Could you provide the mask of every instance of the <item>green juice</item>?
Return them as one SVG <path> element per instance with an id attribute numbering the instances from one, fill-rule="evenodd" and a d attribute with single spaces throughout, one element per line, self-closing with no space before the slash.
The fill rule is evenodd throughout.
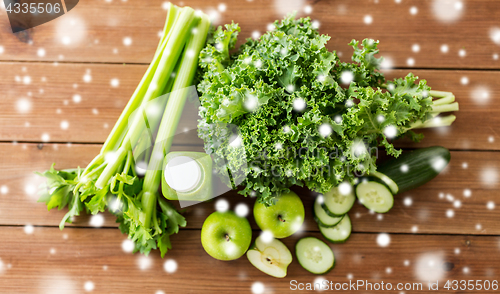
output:
<path id="1" fill-rule="evenodd" d="M 212 198 L 213 193 L 212 188 L 212 160 L 210 156 L 205 153 L 199 152 L 170 152 L 165 156 L 162 174 L 162 192 L 165 198 L 170 200 L 191 201 L 204 201 Z"/>

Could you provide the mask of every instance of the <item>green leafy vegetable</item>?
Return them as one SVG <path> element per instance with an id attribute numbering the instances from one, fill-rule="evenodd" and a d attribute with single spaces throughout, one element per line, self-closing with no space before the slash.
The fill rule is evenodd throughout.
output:
<path id="1" fill-rule="evenodd" d="M 48 209 L 69 207 L 69 211 L 60 224 L 61 229 L 84 209 L 88 213 L 95 214 L 108 210 L 116 215 L 120 230 L 135 242 L 135 250 L 147 254 L 153 249 L 159 248 L 163 257 L 171 247 L 169 236 L 178 232 L 180 227 L 187 225 L 185 219 L 177 210 L 158 195 L 163 158 L 169 151 L 187 96 L 187 88 L 192 85 L 198 62 L 198 56 L 205 43 L 210 24 L 207 16 L 188 7 L 182 9 L 170 4 L 163 35 L 152 62 L 107 139 L 100 152 L 85 169 L 58 171 L 53 168 L 41 174 L 48 179 L 42 187 L 40 201 L 45 202 Z M 139 160 L 148 163 L 144 177 L 137 175 L 135 166 Z M 150 116 L 145 115 L 151 108 L 163 110 L 162 115 Z M 168 99 L 154 99 L 169 92 Z M 150 149 L 151 141 L 155 144 Z"/>
<path id="2" fill-rule="evenodd" d="M 275 29 L 261 36 L 258 40 L 248 39 L 237 52 L 231 55 L 239 30 L 238 25 L 232 24 L 217 28 L 210 40 L 209 45 L 202 50 L 199 62 L 202 76 L 198 87 L 201 97 L 199 136 L 204 140 L 206 152 L 213 155 L 221 173 L 238 168 L 248 162 L 248 166 L 242 174 L 233 175 L 245 186 L 240 194 L 258 196 L 259 201 L 270 205 L 274 203 L 275 196 L 288 191 L 291 185 L 304 185 L 313 190 L 324 193 L 344 181 L 354 182 L 357 175 L 376 170 L 377 146 L 383 146 L 390 155 L 398 156 L 400 152 L 393 145 L 391 140 L 406 134 L 417 140 L 422 137 L 410 131 L 415 128 L 445 126 L 453 122 L 455 116 L 437 117 L 439 113 L 459 110 L 452 94 L 447 92 L 431 91 L 425 80 L 416 83 L 418 78 L 412 75 L 386 82 L 383 74 L 378 71 L 382 59 L 374 56 L 378 53 L 377 41 L 367 39 L 360 43 L 354 40 L 349 44 L 354 48 L 352 63 L 340 62 L 335 52 L 328 51 L 324 46 L 331 37 L 319 34 L 313 27 L 309 18 L 296 19 L 292 14 L 280 22 L 274 22 Z M 220 141 L 227 133 L 227 123 L 238 127 L 244 148 L 230 150 L 221 147 Z"/>

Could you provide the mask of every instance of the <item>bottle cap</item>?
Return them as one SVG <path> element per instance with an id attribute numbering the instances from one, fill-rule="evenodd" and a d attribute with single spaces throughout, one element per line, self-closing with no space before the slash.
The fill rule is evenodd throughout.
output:
<path id="1" fill-rule="evenodd" d="M 178 156 L 171 159 L 166 165 L 164 174 L 166 182 L 170 187 L 178 192 L 187 192 L 194 189 L 199 183 L 201 179 L 201 169 L 199 165 L 196 160 L 190 157 L 186 156 Z"/>

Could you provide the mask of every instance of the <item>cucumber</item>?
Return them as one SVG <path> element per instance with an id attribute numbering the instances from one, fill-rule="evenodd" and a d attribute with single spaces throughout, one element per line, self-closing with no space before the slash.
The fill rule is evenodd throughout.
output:
<path id="1" fill-rule="evenodd" d="M 397 185 L 398 189 L 394 194 L 405 192 L 418 187 L 426 183 L 435 177 L 446 167 L 450 160 L 450 153 L 448 149 L 440 146 L 434 146 L 416 150 L 402 155 L 399 157 L 388 161 L 382 164 L 377 168 L 377 172 L 388 177 Z"/>
<path id="2" fill-rule="evenodd" d="M 350 236 L 352 231 L 352 227 L 350 219 L 348 215 L 345 215 L 341 222 L 334 227 L 330 228 L 326 228 L 319 226 L 319 229 L 324 238 L 333 243 L 342 243 L 346 241 Z"/>
<path id="3" fill-rule="evenodd" d="M 387 186 L 377 181 L 365 181 L 360 182 L 356 187 L 356 195 L 361 203 L 367 208 L 378 213 L 384 213 L 390 210 L 393 206 L 394 202 L 394 198 L 392 193 Z"/>
<path id="4" fill-rule="evenodd" d="M 336 225 L 342 220 L 344 216 L 337 217 L 333 217 L 327 214 L 326 212 L 321 205 L 321 204 L 324 200 L 323 201 L 323 196 L 318 196 L 314 204 L 313 211 L 315 221 L 317 222 L 319 226 L 326 227 L 332 227 Z"/>
<path id="5" fill-rule="evenodd" d="M 342 195 L 337 187 L 335 187 L 323 195 L 323 202 L 321 205 L 324 210 L 325 210 L 326 214 L 332 217 L 340 217 L 346 214 L 353 206 L 356 198 L 353 191 L 346 195 Z"/>
<path id="6" fill-rule="evenodd" d="M 299 240 L 296 244 L 295 252 L 299 263 L 303 268 L 310 272 L 314 274 L 324 274 L 328 272 L 333 268 L 335 264 L 335 260 L 334 255 L 330 247 L 324 242 L 314 237 L 306 237 Z"/>

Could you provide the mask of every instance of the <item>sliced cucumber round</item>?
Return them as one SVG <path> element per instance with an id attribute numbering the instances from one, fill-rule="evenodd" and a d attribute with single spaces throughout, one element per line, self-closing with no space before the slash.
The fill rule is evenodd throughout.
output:
<path id="1" fill-rule="evenodd" d="M 328 192 L 323 195 L 323 202 L 321 205 L 325 211 L 329 216 L 335 217 L 339 217 L 347 213 L 353 206 L 356 198 L 353 192 L 344 195 L 339 191 L 338 187 L 334 187 Z"/>
<path id="2" fill-rule="evenodd" d="M 323 202 L 322 196 L 318 196 L 315 201 L 313 210 L 314 216 L 315 221 L 317 222 L 319 226 L 326 227 L 332 227 L 336 225 L 342 220 L 344 216 L 337 217 L 333 217 L 327 214 L 323 207 L 321 205 L 322 200 Z"/>
<path id="3" fill-rule="evenodd" d="M 296 244 L 296 253 L 297 259 L 300 265 L 305 269 L 310 272 L 314 274 L 324 274 L 328 272 L 333 268 L 335 264 L 335 260 L 334 255 L 330 247 L 324 242 L 314 237 L 306 237 L 299 240 Z"/>
<path id="4" fill-rule="evenodd" d="M 350 219 L 348 215 L 345 215 L 341 222 L 337 225 L 331 228 L 326 228 L 319 226 L 319 229 L 321 233 L 325 238 L 331 242 L 336 243 L 342 243 L 346 241 L 350 236 L 352 231 L 352 227 Z"/>
<path id="5" fill-rule="evenodd" d="M 393 206 L 394 202 L 394 198 L 392 192 L 384 185 L 380 183 L 373 181 L 364 181 L 357 185 L 356 190 L 356 194 L 360 202 L 368 209 L 378 213 L 384 213 L 389 211 Z"/>

